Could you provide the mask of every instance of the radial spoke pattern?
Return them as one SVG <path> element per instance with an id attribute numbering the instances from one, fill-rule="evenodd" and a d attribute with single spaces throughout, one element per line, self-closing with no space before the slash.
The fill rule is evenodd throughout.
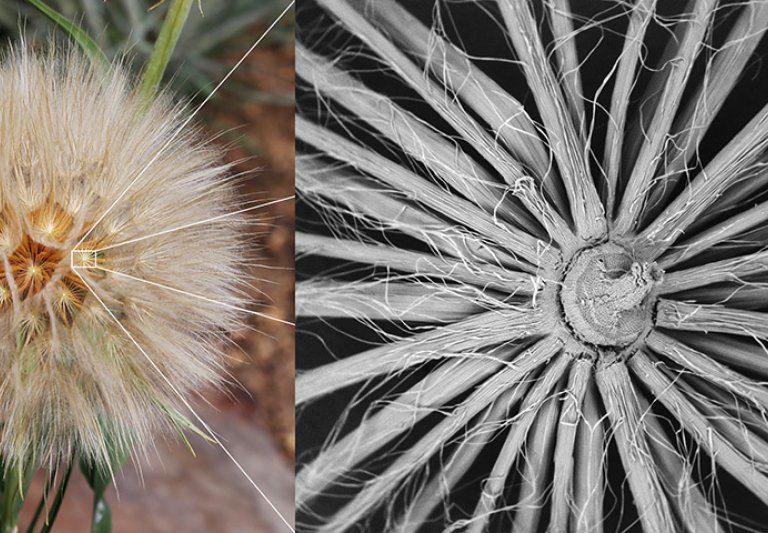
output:
<path id="1" fill-rule="evenodd" d="M 768 515 L 768 201 L 768 99 L 756 96 L 749 73 L 768 21 L 768 3 L 707 0 L 673 3 L 644 0 L 610 3 L 597 11 L 587 3 L 558 0 L 499 0 L 494 2 L 314 0 L 299 17 L 297 137 L 299 141 L 297 183 L 303 228 L 297 236 L 299 331 L 306 335 L 296 385 L 301 462 L 296 479 L 301 531 L 491 531 L 665 531 L 718 532 L 755 529 L 741 499 Z M 744 91 L 751 91 L 751 109 L 730 122 Z"/>

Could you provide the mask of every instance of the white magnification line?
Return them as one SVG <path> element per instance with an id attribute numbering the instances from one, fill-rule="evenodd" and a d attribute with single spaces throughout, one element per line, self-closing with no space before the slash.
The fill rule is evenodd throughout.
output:
<path id="1" fill-rule="evenodd" d="M 94 296 L 122 331 L 131 341 L 149 362 L 154 369 L 177 396 L 214 441 L 222 450 L 237 468 L 292 533 L 295 533 L 294 528 L 280 512 L 259 486 L 251 477 L 223 444 L 210 427 L 195 411 L 186 399 L 160 369 L 127 329 L 117 318 L 103 301 L 80 274 L 75 268 L 73 270 L 83 283 Z"/>
<path id="2" fill-rule="evenodd" d="M 229 304 L 208 298 L 200 295 L 144 279 L 97 265 L 81 265 L 75 266 L 73 261 L 73 270 L 77 270 L 78 268 L 95 269 L 107 272 L 139 282 L 145 283 L 153 286 L 211 303 L 224 307 L 254 315 L 258 317 L 263 318 L 291 326 L 295 325 L 294 323 L 263 313 L 242 308 Z M 83 252 L 81 249 L 77 252 Z"/>
<path id="3" fill-rule="evenodd" d="M 221 87 L 234 73 L 279 22 L 288 11 L 293 7 L 295 0 L 292 0 L 258 39 L 254 43 L 214 88 L 212 91 L 160 148 L 152 158 L 96 221 L 73 248 L 78 248 L 98 225 L 122 199 L 134 185 L 166 150 L 171 144 L 215 94 L 216 94 Z"/>
<path id="4" fill-rule="evenodd" d="M 296 197 L 292 194 L 291 196 L 272 201 L 214 217 L 204 220 L 165 230 L 148 235 L 120 242 L 101 248 L 89 250 L 75 250 L 78 252 L 99 252 L 112 249 L 119 247 L 170 233 L 213 222 L 247 212 L 256 210 L 287 201 L 292 200 Z"/>

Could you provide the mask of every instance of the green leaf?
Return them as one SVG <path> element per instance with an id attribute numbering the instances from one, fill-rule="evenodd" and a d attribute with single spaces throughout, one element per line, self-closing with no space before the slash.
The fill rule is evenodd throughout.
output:
<path id="1" fill-rule="evenodd" d="M 107 533 L 111 532 L 111 512 L 105 498 L 106 491 L 112 481 L 114 473 L 123 467 L 121 463 L 117 468 L 113 467 L 111 472 L 85 461 L 81 461 L 80 467 L 83 474 L 92 489 L 93 493 L 92 527 L 91 530 L 94 533 Z"/>
<path id="2" fill-rule="evenodd" d="M 102 423 L 102 429 L 109 444 L 109 465 L 97 464 L 84 460 L 80 460 L 80 468 L 93 492 L 94 498 L 92 517 L 92 533 L 110 533 L 112 523 L 110 510 L 105 498 L 106 491 L 111 484 L 115 474 L 121 470 L 131 453 L 131 447 L 124 442 L 118 442 L 110 438 L 112 434 L 107 425 Z"/>
<path id="3" fill-rule="evenodd" d="M 2 502 L 2 513 L 0 517 L 0 532 L 5 533 L 11 533 L 16 532 L 19 513 L 24 502 L 26 493 L 37 466 L 21 464 L 17 464 L 7 468 L 3 465 L 3 469 L 5 481 Z"/>
<path id="4" fill-rule="evenodd" d="M 112 529 L 112 525 L 111 512 L 109 506 L 103 498 L 94 502 L 92 522 L 92 533 L 111 533 Z"/>
<path id="5" fill-rule="evenodd" d="M 93 63 L 102 66 L 107 70 L 110 66 L 110 61 L 102 50 L 94 40 L 84 31 L 78 26 L 49 6 L 41 0 L 28 0 L 31 4 L 44 14 L 65 31 L 76 44 L 86 53 Z"/>

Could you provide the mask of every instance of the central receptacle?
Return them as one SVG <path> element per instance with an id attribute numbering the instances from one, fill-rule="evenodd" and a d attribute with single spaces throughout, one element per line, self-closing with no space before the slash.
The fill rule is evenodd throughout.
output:
<path id="1" fill-rule="evenodd" d="M 565 273 L 560 291 L 560 298 L 565 319 L 571 330 L 580 341 L 592 345 L 621 348 L 631 344 L 645 330 L 650 318 L 652 304 L 650 296 L 655 285 L 662 279 L 663 273 L 656 263 L 637 262 L 628 250 L 617 244 L 609 242 L 594 247 L 585 249 L 576 254 Z"/>

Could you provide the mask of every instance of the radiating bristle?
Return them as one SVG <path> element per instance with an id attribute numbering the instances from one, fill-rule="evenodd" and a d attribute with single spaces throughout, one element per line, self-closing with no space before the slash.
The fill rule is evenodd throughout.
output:
<path id="1" fill-rule="evenodd" d="M 703 531 L 754 530 L 768 511 L 768 304 L 767 107 L 763 87 L 767 49 L 768 2 L 719 0 L 596 2 L 558 0 L 436 1 L 378 0 L 309 0 L 299 13 L 297 190 L 306 219 L 295 243 L 304 279 L 297 284 L 297 311 L 308 334 L 298 351 L 297 403 L 304 455 L 297 474 L 298 519 L 303 531 L 494 532 Z"/>

